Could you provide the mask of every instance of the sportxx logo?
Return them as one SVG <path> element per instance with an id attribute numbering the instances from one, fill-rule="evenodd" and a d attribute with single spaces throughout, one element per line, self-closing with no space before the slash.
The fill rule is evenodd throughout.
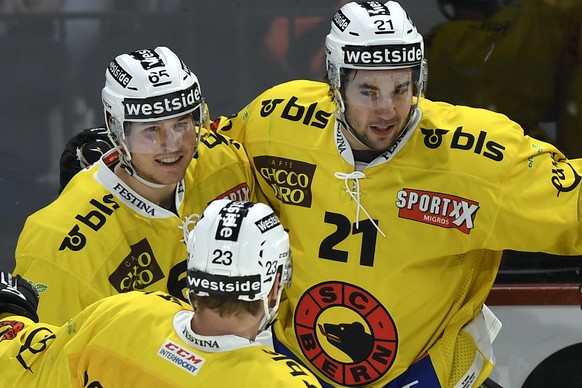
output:
<path id="1" fill-rule="evenodd" d="M 332 281 L 321 283 L 312 287 L 303 294 L 298 302 L 294 317 L 295 333 L 303 355 L 323 374 L 336 383 L 342 386 L 367 386 L 382 377 L 392 366 L 396 357 L 398 345 L 397 327 L 388 312 L 375 297 L 365 290 L 348 283 Z"/>
<path id="2" fill-rule="evenodd" d="M 487 132 L 481 130 L 477 136 L 472 133 L 463 131 L 463 127 L 459 126 L 453 133 L 450 143 L 450 148 L 471 151 L 495 161 L 501 161 L 504 157 L 503 151 L 506 147 L 496 142 L 487 140 Z M 421 128 L 421 132 L 424 136 L 424 144 L 427 148 L 434 149 L 439 148 L 445 139 L 444 138 L 450 131 L 446 129 L 442 129 L 438 128 L 434 129 Z"/>
<path id="3" fill-rule="evenodd" d="M 297 103 L 298 97 L 292 96 L 283 107 L 281 118 L 295 122 L 300 122 L 307 125 L 322 129 L 326 127 L 333 112 L 328 112 L 317 108 L 318 103 L 316 101 L 308 106 L 301 105 Z M 265 100 L 261 102 L 262 106 L 260 113 L 261 117 L 266 117 L 273 113 L 279 104 L 280 104 L 286 101 L 283 99 L 275 99 L 271 100 Z"/>
<path id="4" fill-rule="evenodd" d="M 257 156 L 253 158 L 255 166 L 260 175 L 272 189 L 276 197 L 284 203 L 292 205 L 307 207 L 311 207 L 312 197 L 311 187 L 316 166 L 305 162 L 290 159 L 268 156 Z"/>
<path id="5" fill-rule="evenodd" d="M 238 185 L 218 196 L 216 199 L 229 199 L 235 201 L 250 201 L 250 189 L 246 182 Z"/>
<path id="6" fill-rule="evenodd" d="M 147 240 L 144 239 L 139 242 L 131 246 L 131 250 L 128 256 L 124 259 L 113 273 L 108 278 L 111 285 L 120 293 L 135 290 L 143 289 L 152 284 L 162 279 L 164 275 L 154 255 L 151 247 Z"/>
<path id="7" fill-rule="evenodd" d="M 81 223 L 75 225 L 61 243 L 59 250 L 60 251 L 67 249 L 74 251 L 78 251 L 84 248 L 88 238 L 80 231 L 86 227 L 96 232 L 106 223 L 108 217 L 112 215 L 115 210 L 119 208 L 119 205 L 112 199 L 114 198 L 112 194 L 107 194 L 102 198 L 102 202 L 92 198 L 89 203 L 94 208 L 84 215 L 78 214 L 74 218 Z"/>
<path id="8" fill-rule="evenodd" d="M 479 206 L 478 202 L 449 194 L 404 188 L 397 193 L 397 198 L 396 205 L 399 209 L 399 217 L 445 228 L 455 228 L 468 235 L 474 227 L 474 220 Z"/>

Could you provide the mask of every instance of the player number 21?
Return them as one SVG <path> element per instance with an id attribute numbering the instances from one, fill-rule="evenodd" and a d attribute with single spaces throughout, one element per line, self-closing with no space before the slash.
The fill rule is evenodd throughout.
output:
<path id="1" fill-rule="evenodd" d="M 326 212 L 324 219 L 325 223 L 336 225 L 336 230 L 322 241 L 319 250 L 319 257 L 325 259 L 343 262 L 348 262 L 348 252 L 334 248 L 337 245 L 353 234 L 362 234 L 362 241 L 359 261 L 360 265 L 367 266 L 374 266 L 376 240 L 377 238 L 377 230 L 370 220 L 363 220 L 359 221 L 359 227 L 351 223 L 348 218 L 341 214 Z M 374 222 L 379 223 L 375 219 Z"/>

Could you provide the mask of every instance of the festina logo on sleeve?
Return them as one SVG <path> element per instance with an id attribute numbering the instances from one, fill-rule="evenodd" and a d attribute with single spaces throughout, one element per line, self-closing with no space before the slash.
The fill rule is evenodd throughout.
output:
<path id="1" fill-rule="evenodd" d="M 420 42 L 415 44 L 391 45 L 363 46 L 352 46 L 348 45 L 344 46 L 344 63 L 349 64 L 363 66 L 375 67 L 389 65 L 411 66 L 420 65 L 422 58 L 422 51 Z"/>
<path id="2" fill-rule="evenodd" d="M 446 228 L 455 228 L 468 235 L 474 227 L 474 222 L 477 210 L 479 209 L 479 202 L 448 194 L 404 188 L 397 193 L 397 199 L 396 204 L 399 209 L 399 217 Z"/>

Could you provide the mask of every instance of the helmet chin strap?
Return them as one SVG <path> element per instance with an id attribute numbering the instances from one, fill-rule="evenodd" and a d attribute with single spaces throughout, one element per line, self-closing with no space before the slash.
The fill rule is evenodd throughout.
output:
<path id="1" fill-rule="evenodd" d="M 283 287 L 279 287 L 277 298 L 274 306 L 272 307 L 269 306 L 270 303 L 268 295 L 262 298 L 263 303 L 264 313 L 265 313 L 260 322 L 258 333 L 265 331 L 270 326 L 274 323 L 277 318 L 278 311 L 280 303 L 281 295 L 282 295 Z"/>
<path id="2" fill-rule="evenodd" d="M 348 132 L 354 140 L 367 149 L 371 148 L 360 141 L 352 127 L 348 122 L 345 116 L 345 105 L 341 96 L 341 94 L 338 89 L 334 89 L 334 98 L 338 107 L 336 116 L 338 120 Z"/>
<path id="3" fill-rule="evenodd" d="M 346 117 L 342 115 L 340 116 L 342 117 L 338 116 L 338 120 L 343 126 L 355 141 L 367 149 L 371 149 L 370 148 L 359 140 L 356 134 L 349 123 L 348 124 L 347 119 L 344 118 Z"/>
<path id="4" fill-rule="evenodd" d="M 135 178 L 137 181 L 149 187 L 156 189 L 160 189 L 164 188 L 168 186 L 167 184 L 160 184 L 151 182 L 141 177 L 136 173 L 134 168 L 132 167 L 130 162 L 129 162 L 123 157 L 124 160 L 121 163 L 121 167 L 125 169 L 131 177 Z"/>

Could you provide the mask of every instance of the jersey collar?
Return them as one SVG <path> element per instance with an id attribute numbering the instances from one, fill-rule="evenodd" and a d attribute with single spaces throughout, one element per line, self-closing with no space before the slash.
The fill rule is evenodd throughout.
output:
<path id="1" fill-rule="evenodd" d="M 109 154 L 117 151 L 113 149 L 101 157 L 98 163 L 98 169 L 95 175 L 95 180 L 109 190 L 113 195 L 127 206 L 137 213 L 148 218 L 167 218 L 176 216 L 174 213 L 155 204 L 145 198 L 131 188 L 118 177 L 106 163 Z M 175 193 L 175 208 L 179 209 L 184 199 L 185 187 L 185 183 L 183 179 L 178 184 Z"/>
<path id="2" fill-rule="evenodd" d="M 174 328 L 177 335 L 186 343 L 192 347 L 202 351 L 211 352 L 222 352 L 252 346 L 268 345 L 271 340 L 271 333 L 267 331 L 262 331 L 252 343 L 249 339 L 233 335 L 211 336 L 205 336 L 195 333 L 191 328 L 191 321 L 195 312 L 185 310 L 177 313 L 174 318 Z"/>

